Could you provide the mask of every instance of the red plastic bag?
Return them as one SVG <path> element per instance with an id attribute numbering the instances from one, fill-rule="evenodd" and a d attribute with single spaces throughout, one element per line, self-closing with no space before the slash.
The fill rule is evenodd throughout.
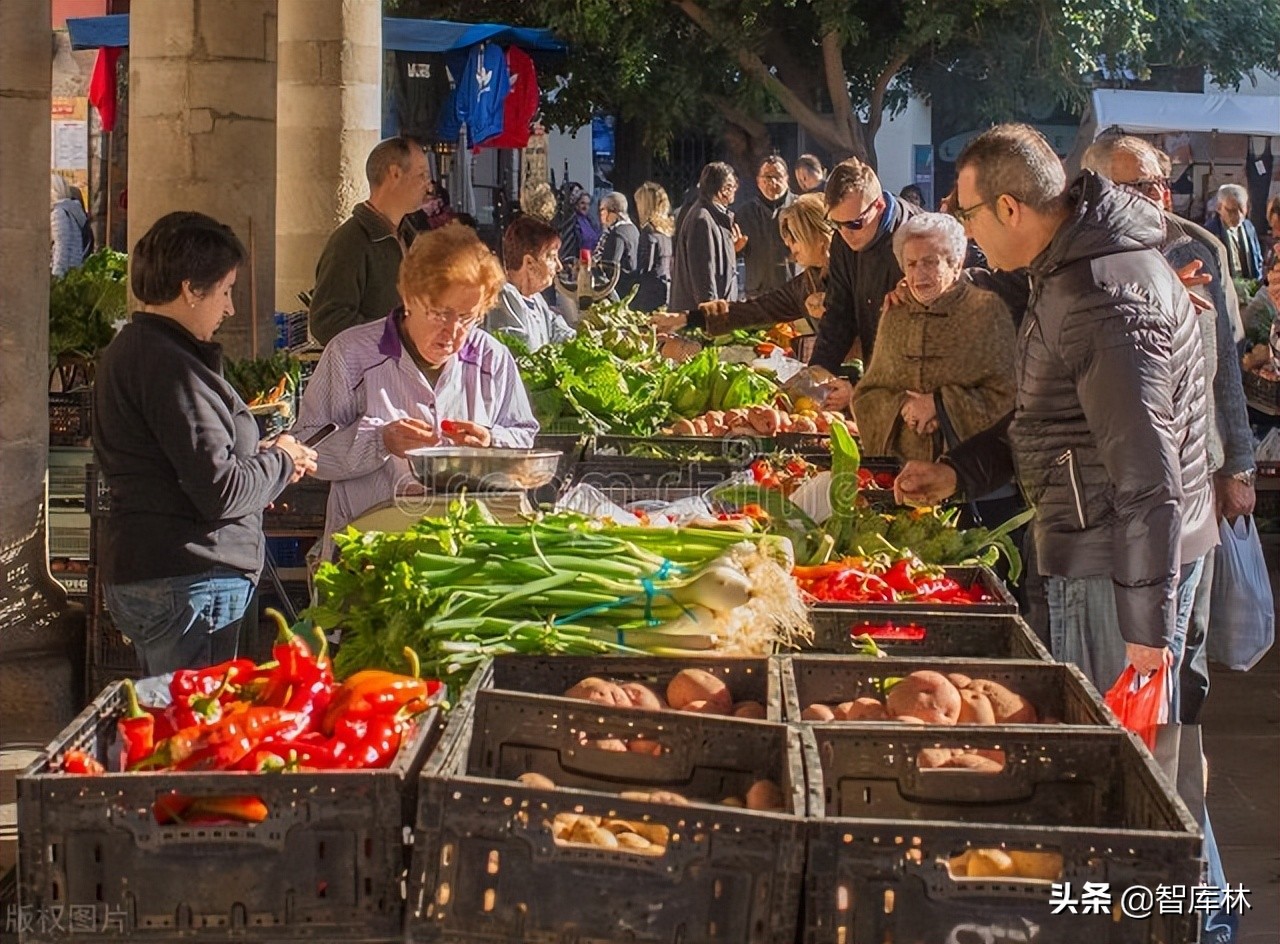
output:
<path id="1" fill-rule="evenodd" d="M 1139 735 L 1150 749 L 1154 749 L 1157 726 L 1167 724 L 1169 720 L 1169 699 L 1167 694 L 1168 666 L 1164 665 L 1150 677 L 1143 678 L 1133 666 L 1128 665 L 1105 696 L 1105 702 L 1125 727 Z"/>

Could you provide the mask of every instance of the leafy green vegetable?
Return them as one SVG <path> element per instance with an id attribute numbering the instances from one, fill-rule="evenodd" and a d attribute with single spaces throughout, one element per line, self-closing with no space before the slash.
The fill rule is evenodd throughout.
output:
<path id="1" fill-rule="evenodd" d="M 67 271 L 63 276 L 53 279 L 50 286 L 49 354 L 54 363 L 60 353 L 75 353 L 92 360 L 115 336 L 115 323 L 128 318 L 127 275 L 127 256 L 105 247 L 89 256 L 81 266 Z"/>

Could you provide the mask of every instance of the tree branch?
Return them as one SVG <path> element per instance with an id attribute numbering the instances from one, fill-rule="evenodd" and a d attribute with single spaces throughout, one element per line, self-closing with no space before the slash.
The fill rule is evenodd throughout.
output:
<path id="1" fill-rule="evenodd" d="M 854 155 L 865 161 L 867 155 L 866 143 L 862 138 L 860 126 L 856 118 L 844 68 L 840 37 L 834 29 L 822 34 L 821 44 L 825 78 L 833 109 L 834 122 L 837 132 L 847 137 Z"/>
<path id="2" fill-rule="evenodd" d="M 761 82 L 769 92 L 775 96 L 786 110 L 803 127 L 826 145 L 835 149 L 852 149 L 852 142 L 838 132 L 833 123 L 808 106 L 793 90 L 778 79 L 755 53 L 740 47 L 729 47 L 743 70 Z M 714 40 L 724 43 L 725 39 L 709 13 L 694 0 L 672 0 L 688 18 Z"/>
<path id="3" fill-rule="evenodd" d="M 746 134 L 754 138 L 768 139 L 768 129 L 763 122 L 744 111 L 732 102 L 722 96 L 708 95 L 707 100 L 717 108 L 727 121 L 743 129 Z"/>
<path id="4" fill-rule="evenodd" d="M 884 100 L 892 80 L 906 64 L 909 58 L 909 53 L 901 52 L 894 56 L 878 76 L 869 97 L 868 118 L 866 124 L 866 139 L 872 143 L 882 124 L 883 116 Z"/>

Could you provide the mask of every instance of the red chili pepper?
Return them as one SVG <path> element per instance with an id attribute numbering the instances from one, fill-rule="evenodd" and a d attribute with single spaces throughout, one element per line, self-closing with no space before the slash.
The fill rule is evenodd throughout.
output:
<path id="1" fill-rule="evenodd" d="M 911 594 L 917 590 L 917 585 L 911 574 L 913 562 L 911 558 L 904 557 L 894 562 L 884 574 L 883 579 L 892 589 L 901 594 Z"/>
<path id="2" fill-rule="evenodd" d="M 172 793 L 158 799 L 153 806 L 153 813 L 158 824 L 165 825 L 176 823 L 199 824 L 230 821 L 248 823 L 264 822 L 270 812 L 260 797 L 249 795 L 235 795 L 191 798 L 177 793 Z"/>
<path id="3" fill-rule="evenodd" d="M 241 678 L 247 678 L 257 669 L 253 661 L 246 659 L 234 659 L 205 668 L 194 670 L 179 670 L 175 672 L 170 683 L 170 693 L 172 701 L 176 704 L 194 696 L 209 695 L 220 687 L 230 671 L 234 669 L 236 675 Z"/>
<path id="4" fill-rule="evenodd" d="M 306 685 L 318 661 L 307 642 L 290 628 L 284 616 L 277 610 L 269 608 L 264 612 L 277 624 L 277 635 L 272 651 L 276 666 L 271 672 L 265 685 L 256 696 L 256 703 L 269 706 L 284 707 L 289 703 L 291 689 L 300 682 Z"/>
<path id="5" fill-rule="evenodd" d="M 141 708 L 133 681 L 125 680 L 124 684 L 127 701 L 126 714 L 117 721 L 117 733 L 123 745 L 122 762 L 125 770 L 153 753 L 155 748 L 155 717 Z"/>
<path id="6" fill-rule="evenodd" d="M 61 772 L 66 774 L 85 775 L 95 776 L 105 774 L 105 768 L 98 760 L 85 752 L 80 750 L 70 750 L 63 755 L 61 763 Z"/>
<path id="7" fill-rule="evenodd" d="M 425 709 L 429 698 L 441 688 L 441 682 L 418 678 L 418 661 L 416 653 L 407 647 L 404 652 L 411 663 L 413 675 L 407 676 L 379 670 L 363 670 L 346 679 L 333 697 L 324 715 L 320 728 L 325 734 L 333 734 L 338 721 L 344 717 L 365 718 L 375 715 L 389 716 L 404 712 Z"/>
<path id="8" fill-rule="evenodd" d="M 894 473 L 885 471 L 874 473 L 873 480 L 875 485 L 882 489 L 889 490 L 893 489 L 896 477 Z"/>
<path id="9" fill-rule="evenodd" d="M 232 681 L 239 677 L 239 667 L 232 663 L 224 663 L 227 667 L 226 672 L 218 686 L 208 693 L 195 693 L 174 699 L 173 703 L 166 711 L 169 726 L 173 732 L 190 727 L 215 723 L 222 718 L 233 697 Z"/>
<path id="10" fill-rule="evenodd" d="M 378 716 L 366 718 L 347 717 L 340 718 L 336 725 L 334 739 L 342 748 L 335 747 L 335 754 L 343 767 L 369 769 L 389 766 L 400 746 L 402 723 L 394 716 Z"/>
<path id="11" fill-rule="evenodd" d="M 264 706 L 249 706 L 233 712 L 212 725 L 196 725 L 178 731 L 160 744 L 152 754 L 135 765 L 133 769 L 148 769 L 170 767 L 181 770 L 203 770 L 226 769 L 237 763 L 266 738 L 289 731 L 296 735 L 301 733 L 310 721 L 307 715 L 280 708 Z"/>
<path id="12" fill-rule="evenodd" d="M 913 623 L 901 625 L 890 622 L 882 624 L 865 623 L 860 626 L 851 628 L 850 633 L 851 637 L 866 636 L 873 640 L 912 641 L 923 641 L 928 633 L 925 628 Z"/>
<path id="13" fill-rule="evenodd" d="M 457 421 L 449 419 L 442 419 L 440 422 L 440 428 L 441 432 L 447 435 L 451 435 L 462 432 L 462 424 Z"/>

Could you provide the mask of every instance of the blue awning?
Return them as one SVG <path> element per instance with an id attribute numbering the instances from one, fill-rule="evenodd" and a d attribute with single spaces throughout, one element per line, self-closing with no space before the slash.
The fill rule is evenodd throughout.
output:
<path id="1" fill-rule="evenodd" d="M 484 41 L 495 42 L 504 46 L 515 45 L 530 51 L 567 52 L 567 45 L 554 38 L 550 30 L 539 28 L 515 27 L 499 24 L 470 24 L 447 21 L 384 17 L 383 22 L 383 46 L 384 50 L 424 52 L 447 52 L 466 49 Z M 69 18 L 66 22 L 73 49 L 129 46 L 129 14 L 117 14 L 97 17 Z"/>

